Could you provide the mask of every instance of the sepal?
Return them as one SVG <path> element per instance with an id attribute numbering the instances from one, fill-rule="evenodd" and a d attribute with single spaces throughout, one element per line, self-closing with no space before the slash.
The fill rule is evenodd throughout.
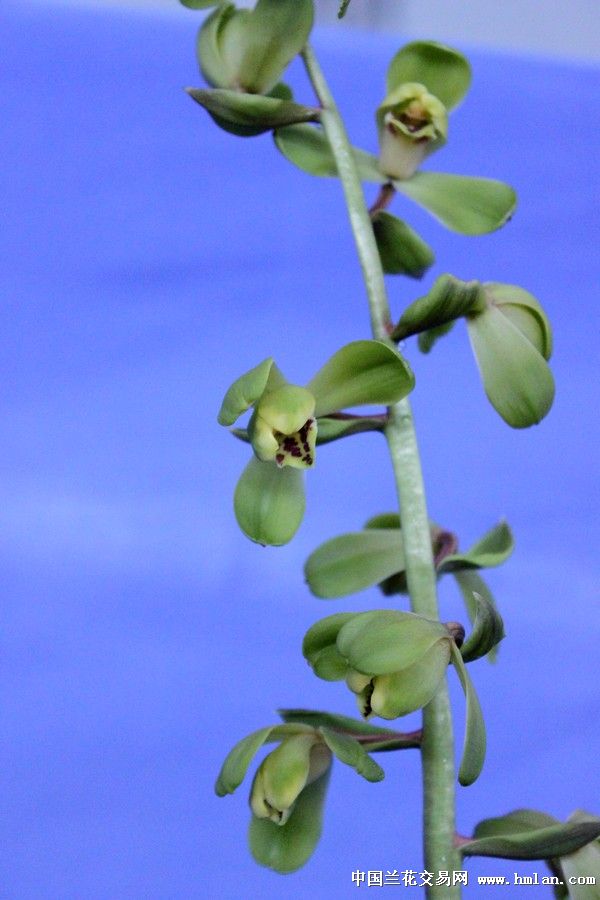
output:
<path id="1" fill-rule="evenodd" d="M 389 64 L 387 75 L 387 92 L 392 92 L 405 82 L 416 82 L 422 84 L 450 110 L 458 106 L 467 92 L 471 82 L 471 70 L 469 62 L 462 54 L 450 47 L 437 42 L 417 41 L 406 45 L 397 52 Z"/>
<path id="2" fill-rule="evenodd" d="M 463 598 L 469 619 L 474 628 L 479 605 L 477 598 L 482 598 L 485 605 L 497 609 L 497 605 L 487 584 L 476 569 L 453 572 L 453 574 Z M 488 662 L 496 662 L 499 647 L 497 643 L 487 654 Z"/>
<path id="3" fill-rule="evenodd" d="M 533 295 L 519 286 L 492 282 L 487 282 L 482 285 L 486 295 L 487 305 L 495 307 L 532 343 L 545 360 L 549 360 L 552 354 L 552 332 L 550 323 L 541 305 Z"/>
<path id="4" fill-rule="evenodd" d="M 468 638 L 460 647 L 460 652 L 464 662 L 468 663 L 487 655 L 494 649 L 505 636 L 503 621 L 494 604 L 483 595 L 474 591 L 474 600 L 476 608 L 472 630 Z"/>
<path id="5" fill-rule="evenodd" d="M 306 724 L 316 728 L 323 727 L 349 735 L 364 743 L 365 748 L 370 752 L 374 752 L 416 748 L 420 746 L 420 732 L 403 733 L 372 725 L 361 719 L 356 719 L 343 715 L 320 711 L 301 709 L 280 709 L 279 714 L 285 722 Z"/>
<path id="6" fill-rule="evenodd" d="M 514 541 L 510 528 L 506 522 L 501 522 L 490 530 L 467 551 L 454 553 L 444 557 L 437 568 L 438 574 L 460 571 L 467 569 L 475 569 L 493 567 L 500 565 L 512 554 L 514 547 Z"/>
<path id="7" fill-rule="evenodd" d="M 310 784 L 301 792 L 287 821 L 282 825 L 278 825 L 266 818 L 259 818 L 252 816 L 248 834 L 249 844 L 252 855 L 256 862 L 281 874 L 287 874 L 298 870 L 311 858 L 321 836 L 324 805 L 330 774 L 330 768 L 322 776 Z"/>
<path id="8" fill-rule="evenodd" d="M 255 136 L 286 125 L 303 122 L 317 121 L 320 113 L 317 109 L 274 97 L 223 89 L 208 89 L 186 88 L 187 93 L 201 106 L 205 109 L 216 123 L 226 131 L 238 136 L 247 137 Z"/>
<path id="9" fill-rule="evenodd" d="M 466 282 L 446 273 L 437 278 L 429 292 L 412 303 L 406 308 L 391 336 L 394 341 L 399 341 L 417 333 L 445 325 L 478 309 L 484 309 L 486 304 L 485 297 L 481 283 L 474 281 Z"/>
<path id="10" fill-rule="evenodd" d="M 274 134 L 275 144 L 284 157 L 306 173 L 322 177 L 338 177 L 337 166 L 327 138 L 321 128 L 301 124 L 278 129 Z M 361 181 L 383 184 L 388 180 L 379 168 L 377 157 L 365 151 L 352 147 L 354 160 Z"/>
<path id="11" fill-rule="evenodd" d="M 460 652 L 453 642 L 451 650 L 451 660 L 456 670 L 465 695 L 466 703 L 466 716 L 465 731 L 462 754 L 458 777 L 459 783 L 464 786 L 469 786 L 475 782 L 481 773 L 485 759 L 486 747 L 486 733 L 481 706 Z"/>
<path id="12" fill-rule="evenodd" d="M 563 858 L 575 853 L 600 836 L 600 818 L 575 815 L 565 823 L 533 810 L 518 810 L 503 816 L 484 820 L 477 825 L 474 832 L 473 839 L 459 846 L 461 853 L 466 856 L 480 856 L 526 860 Z"/>
<path id="13" fill-rule="evenodd" d="M 244 470 L 237 484 L 234 495 L 234 511 L 241 530 L 253 541 L 263 545 L 279 546 L 288 543 L 299 528 L 305 512 L 305 497 L 303 480 L 301 470 L 290 467 L 279 468 L 274 462 L 265 462 L 252 458 Z"/>
<path id="14" fill-rule="evenodd" d="M 226 758 L 222 766 L 215 785 L 215 793 L 221 797 L 234 792 L 244 779 L 248 769 L 257 753 L 266 742 L 300 734 L 311 734 L 315 730 L 303 723 L 290 723 L 283 725 L 269 726 L 258 730 L 245 737 L 234 746 Z"/>
<path id="15" fill-rule="evenodd" d="M 395 610 L 375 610 L 356 614 L 340 631 L 336 640 L 338 651 L 347 661 L 350 668 L 369 675 L 389 675 L 409 667 L 423 656 L 440 640 L 450 640 L 446 627 L 440 623 L 412 613 Z"/>
<path id="16" fill-rule="evenodd" d="M 394 180 L 393 184 L 398 191 L 404 194 L 429 212 L 451 231 L 467 235 L 480 235 L 497 230 L 510 218 L 516 205 L 516 195 L 511 187 L 497 180 L 424 171 L 420 171 L 407 180 Z"/>
<path id="17" fill-rule="evenodd" d="M 385 775 L 383 770 L 370 756 L 357 740 L 350 736 L 325 727 L 321 727 L 318 729 L 326 744 L 336 758 L 353 769 L 360 775 L 370 782 L 378 782 L 384 779 Z"/>
<path id="18" fill-rule="evenodd" d="M 381 582 L 404 569 L 403 545 L 400 531 L 389 529 L 373 529 L 341 535 L 326 542 L 316 549 L 307 559 L 304 570 L 306 580 L 313 594 L 318 597 L 327 599 L 345 596 Z"/>
<path id="19" fill-rule="evenodd" d="M 404 221 L 384 210 L 380 210 L 372 216 L 373 228 L 382 265 L 384 272 L 388 274 L 403 274 L 413 278 L 421 278 L 435 261 L 434 253 L 429 245 L 408 225 Z"/>

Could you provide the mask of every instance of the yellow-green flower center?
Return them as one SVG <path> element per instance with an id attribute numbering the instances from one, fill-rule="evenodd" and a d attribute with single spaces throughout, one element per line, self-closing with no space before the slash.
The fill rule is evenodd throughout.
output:
<path id="1" fill-rule="evenodd" d="M 257 405 L 251 426 L 251 438 L 254 451 L 262 461 L 275 461 L 279 467 L 288 466 L 295 468 L 309 468 L 314 465 L 317 430 L 317 423 L 313 415 L 315 407 L 315 400 L 312 394 L 304 388 L 291 385 L 286 385 L 264 395 Z"/>

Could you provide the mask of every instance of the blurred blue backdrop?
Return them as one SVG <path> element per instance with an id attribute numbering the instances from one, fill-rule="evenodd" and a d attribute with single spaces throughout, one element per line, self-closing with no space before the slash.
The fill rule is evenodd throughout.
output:
<path id="1" fill-rule="evenodd" d="M 59 900 L 350 896 L 352 870 L 421 868 L 418 756 L 410 752 L 380 757 L 388 773 L 384 784 L 368 785 L 337 766 L 330 787 L 323 840 L 310 865 L 285 879 L 254 866 L 246 850 L 247 791 L 218 801 L 211 788 L 224 754 L 243 734 L 274 721 L 277 706 L 307 706 L 354 714 L 353 700 L 343 687 L 316 681 L 298 652 L 303 631 L 320 615 L 383 604 L 376 591 L 331 604 L 314 599 L 303 585 L 302 561 L 318 543 L 393 505 L 393 484 L 382 440 L 368 435 L 324 448 L 308 483 L 308 515 L 294 543 L 276 551 L 251 545 L 235 528 L 232 489 L 249 452 L 214 422 L 222 394 L 233 378 L 272 352 L 290 378 L 302 384 L 340 344 L 369 334 L 366 303 L 338 182 L 312 180 L 278 156 L 269 137 L 240 141 L 218 130 L 181 89 L 200 82 L 193 53 L 198 16 L 176 7 L 170 14 L 9 3 L 2 10 L 3 221 L 0 236 L 3 305 L 2 378 L 1 628 L 3 898 Z M 457 531 L 466 547 L 504 515 L 514 529 L 518 548 L 509 563 L 489 576 L 508 632 L 496 667 L 481 661 L 472 667 L 489 728 L 489 755 L 482 779 L 459 795 L 459 829 L 466 834 L 480 818 L 528 805 L 565 818 L 576 806 L 600 813 L 598 662 L 597 466 L 598 182 L 592 123 L 598 115 L 600 74 L 591 68 L 474 52 L 474 90 L 452 121 L 451 144 L 432 161 L 439 170 L 504 178 L 521 197 L 517 216 L 502 232 L 476 239 L 451 235 L 406 201 L 394 205 L 435 246 L 438 260 L 424 287 L 440 273 L 520 284 L 539 296 L 555 325 L 557 397 L 552 413 L 539 427 L 520 433 L 506 428 L 485 400 L 463 326 L 458 327 L 426 358 L 405 347 L 418 378 L 414 401 L 432 518 Z M 399 39 L 335 30 L 318 32 L 315 42 L 357 145 L 375 150 L 373 110 L 382 97 L 385 66 Z M 474 875 L 543 872 L 542 863 L 472 861 L 468 896 L 489 896 Z M 391 301 L 396 314 L 425 288 L 390 278 Z M 458 596 L 445 584 L 440 597 L 446 619 L 461 616 Z M 312 96 L 296 64 L 289 75 L 301 100 Z M 459 745 L 464 702 L 453 683 Z"/>

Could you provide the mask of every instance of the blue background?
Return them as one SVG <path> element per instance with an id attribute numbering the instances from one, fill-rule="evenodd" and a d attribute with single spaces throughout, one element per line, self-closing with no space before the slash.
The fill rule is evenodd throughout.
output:
<path id="1" fill-rule="evenodd" d="M 238 533 L 231 508 L 232 489 L 249 452 L 214 423 L 221 396 L 233 378 L 272 352 L 290 379 L 302 384 L 342 343 L 369 335 L 366 303 L 338 182 L 313 179 L 288 166 L 267 137 L 240 141 L 218 130 L 180 88 L 200 83 L 193 53 L 198 16 L 178 8 L 167 14 L 8 3 L 2 10 L 2 200 L 1 487 L 2 794 L 3 898 L 194 898 L 351 896 L 350 871 L 421 868 L 418 755 L 410 752 L 382 757 L 387 781 L 371 786 L 337 765 L 330 786 L 323 839 L 310 865 L 286 879 L 253 865 L 244 844 L 248 814 L 245 785 L 234 797 L 214 798 L 211 785 L 226 751 L 244 734 L 273 721 L 278 706 L 307 706 L 354 714 L 353 700 L 343 687 L 314 680 L 298 650 L 304 630 L 321 615 L 383 604 L 376 590 L 331 604 L 313 598 L 303 584 L 302 561 L 320 542 L 393 506 L 393 485 L 383 440 L 369 435 L 324 448 L 308 480 L 308 515 L 294 543 L 280 550 L 260 549 Z M 452 117 L 450 145 L 430 162 L 435 169 L 504 178 L 519 191 L 520 211 L 504 231 L 476 239 L 452 235 L 406 200 L 393 205 L 435 246 L 439 262 L 421 284 L 389 279 L 395 315 L 441 273 L 521 284 L 541 299 L 555 327 L 557 403 L 544 424 L 522 433 L 508 429 L 486 403 L 462 324 L 426 358 L 405 347 L 418 378 L 414 401 L 432 518 L 455 530 L 466 547 L 504 515 L 514 529 L 518 546 L 511 561 L 488 576 L 505 617 L 507 635 L 496 667 L 481 661 L 472 668 L 489 729 L 489 754 L 481 780 L 459 794 L 458 829 L 467 834 L 480 818 L 528 805 L 565 818 L 576 806 L 600 813 L 598 669 L 597 373 L 598 183 L 592 122 L 598 117 L 600 76 L 593 68 L 474 52 L 474 86 L 467 103 Z M 382 97 L 385 66 L 401 40 L 332 30 L 318 33 L 316 43 L 356 144 L 375 150 L 372 112 Z M 543 872 L 543 864 L 475 860 L 467 895 L 492 896 L 474 885 L 474 873 Z M 462 616 L 453 586 L 442 584 L 444 618 Z M 458 747 L 462 741 L 463 701 L 453 679 Z M 290 74 L 300 100 L 312 97 L 296 64 Z"/>

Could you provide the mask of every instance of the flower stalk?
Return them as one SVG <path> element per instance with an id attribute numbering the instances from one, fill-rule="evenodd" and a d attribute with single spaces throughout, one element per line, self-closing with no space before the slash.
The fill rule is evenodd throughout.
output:
<path id="1" fill-rule="evenodd" d="M 413 613 L 439 620 L 436 589 L 436 580 L 420 459 L 410 404 L 406 397 L 390 407 L 385 432 L 390 451 L 400 506 L 406 574 Z M 313 50 L 307 45 L 302 54 L 306 70 L 321 106 L 321 122 L 336 162 L 338 173 L 341 180 L 367 292 L 373 338 L 390 344 L 391 318 L 380 258 L 361 183 L 343 122 Z M 424 807 L 424 849 L 426 870 L 435 872 L 460 870 L 460 856 L 454 845 L 455 825 L 455 773 L 452 720 L 445 678 L 433 699 L 423 710 L 422 764 Z M 428 897 L 449 900 L 460 897 L 460 886 L 432 886 L 428 888 Z"/>

